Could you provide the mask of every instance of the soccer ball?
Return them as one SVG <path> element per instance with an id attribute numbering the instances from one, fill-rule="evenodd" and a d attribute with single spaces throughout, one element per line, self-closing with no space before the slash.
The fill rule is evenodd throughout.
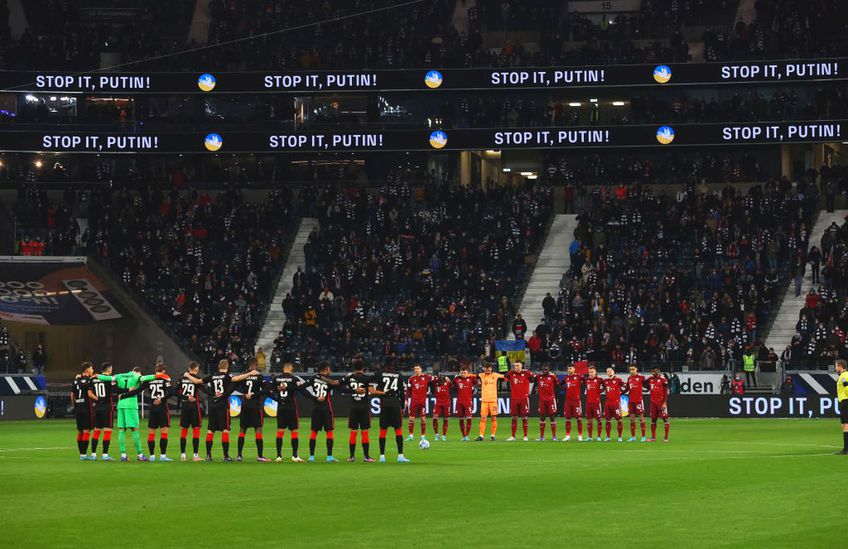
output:
<path id="1" fill-rule="evenodd" d="M 428 440 L 424 439 L 422 439 L 419 443 L 419 449 L 424 450 L 426 450 L 430 448 L 430 444 Z"/>

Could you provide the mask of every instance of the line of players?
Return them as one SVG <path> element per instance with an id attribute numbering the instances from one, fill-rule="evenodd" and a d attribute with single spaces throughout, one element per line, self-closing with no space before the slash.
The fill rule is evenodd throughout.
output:
<path id="1" fill-rule="evenodd" d="M 524 368 L 522 362 L 514 362 L 512 370 L 504 374 L 494 373 L 491 365 L 484 366 L 484 372 L 473 377 L 464 367 L 455 378 L 425 374 L 418 365 L 407 382 L 409 387 L 409 419 L 407 440 L 413 440 L 415 419 L 420 418 L 422 439 L 426 438 L 426 404 L 429 389 L 436 398 L 432 414 L 435 441 L 439 439 L 438 419 L 442 419 L 441 439 L 446 441 L 448 418 L 451 414 L 452 389 L 456 390 L 456 415 L 459 419 L 462 441 L 468 441 L 472 423 L 472 404 L 475 388 L 479 381 L 481 398 L 479 433 L 475 441 L 483 441 L 489 415 L 491 419 L 490 440 L 494 441 L 497 428 L 498 403 L 497 384 L 502 380 L 508 384 L 510 392 L 511 435 L 506 441 L 515 442 L 519 418 L 522 422 L 524 442 L 528 440 L 529 397 L 533 382 L 539 397 L 540 432 L 537 441 L 545 441 L 546 424 L 550 423 L 552 441 L 557 441 L 558 395 L 560 388 L 564 388 L 564 411 L 566 435 L 561 440 L 567 442 L 571 440 L 571 420 L 576 418 L 578 441 L 584 441 L 582 418 L 587 419 L 588 441 L 593 441 L 593 419 L 597 424 L 596 442 L 602 440 L 602 418 L 605 419 L 606 442 L 611 440 L 612 420 L 617 423 L 618 442 L 622 441 L 623 429 L 621 403 L 622 394 L 627 393 L 630 422 L 630 442 L 636 441 L 636 421 L 638 417 L 641 433 L 641 442 L 646 442 L 646 431 L 643 392 L 646 387 L 650 394 L 651 442 L 656 440 L 657 420 L 662 419 L 664 423 L 664 441 L 668 442 L 669 431 L 668 400 L 668 381 L 656 367 L 649 377 L 642 376 L 635 365 L 629 366 L 629 375 L 626 381 L 617 376 L 613 368 L 607 368 L 605 379 L 598 376 L 594 366 L 590 366 L 586 375 L 576 373 L 574 366 L 569 366 L 562 380 L 545 365 L 537 375 Z M 581 403 L 585 388 L 585 414 Z"/>
<path id="2" fill-rule="evenodd" d="M 350 430 L 350 461 L 354 461 L 357 434 L 361 432 L 361 441 L 365 462 L 375 462 L 370 453 L 370 396 L 379 396 L 381 405 L 379 446 L 381 462 L 385 462 L 386 439 L 390 430 L 394 430 L 398 463 L 410 462 L 403 454 L 402 421 L 405 385 L 400 374 L 388 369 L 373 375 L 365 374 L 362 360 L 354 360 L 354 371 L 340 380 L 330 378 L 329 363 L 319 365 L 318 374 L 307 380 L 293 374 L 293 364 L 285 364 L 282 372 L 268 381 L 256 369 L 256 359 L 248 361 L 249 371 L 235 376 L 229 373 L 229 361 L 219 361 L 217 372 L 204 376 L 199 375 L 199 364 L 191 361 L 188 371 L 178 380 L 171 379 L 164 364 L 157 364 L 155 378 L 144 382 L 132 391 L 123 391 L 114 383 L 99 378 L 112 375 L 112 366 L 106 362 L 101 366 L 102 376 L 95 376 L 91 363 L 84 363 L 80 374 L 74 379 L 71 396 L 77 425 L 77 440 L 82 460 L 95 460 L 99 438 L 103 435 L 102 461 L 114 461 L 108 454 L 115 414 L 115 401 L 136 396 L 142 391 L 150 402 L 148 421 L 148 448 L 151 458 L 138 451 L 138 461 L 155 461 L 156 431 L 159 431 L 159 461 L 167 462 L 168 431 L 170 426 L 169 398 L 177 398 L 180 406 L 180 461 L 187 461 L 186 449 L 189 429 L 192 435 L 193 461 L 203 461 L 199 454 L 200 435 L 202 424 L 201 392 L 209 395 L 205 461 L 213 461 L 214 434 L 220 431 L 224 462 L 241 461 L 247 431 L 253 429 L 258 462 L 271 461 L 264 457 L 264 402 L 267 396 L 277 401 L 276 461 L 283 461 L 282 450 L 286 429 L 290 432 L 291 462 L 304 462 L 299 456 L 299 415 L 296 394 L 301 393 L 313 400 L 308 461 L 314 461 L 318 432 L 325 431 L 328 463 L 337 461 L 333 455 L 335 422 L 332 405 L 332 393 L 348 393 L 352 402 L 348 422 Z M 236 389 L 242 393 L 242 405 L 235 461 L 229 456 L 231 423 L 229 397 Z M 134 432 L 138 421 L 127 427 Z M 91 439 L 91 455 L 86 454 Z"/>
<path id="3" fill-rule="evenodd" d="M 435 396 L 433 427 L 438 441 L 438 421 L 442 420 L 441 440 L 446 440 L 452 400 L 451 390 L 456 391 L 456 412 L 464 441 L 469 441 L 475 388 L 480 384 L 481 402 L 478 442 L 484 440 L 488 417 L 492 416 L 490 440 L 495 440 L 498 410 L 497 383 L 503 380 L 509 383 L 512 435 L 507 441 L 516 441 L 518 419 L 522 419 L 524 440 L 528 440 L 529 394 L 533 382 L 539 395 L 540 436 L 536 439 L 543 442 L 548 421 L 553 441 L 557 441 L 558 389 L 565 387 L 564 411 L 566 432 L 563 442 L 571 440 L 571 419 L 577 419 L 578 440 L 583 441 L 582 417 L 587 418 L 588 442 L 593 438 L 593 418 L 597 423 L 597 441 L 601 441 L 602 417 L 606 419 L 606 441 L 610 440 L 612 419 L 617 422 L 618 441 L 622 441 L 621 394 L 626 391 L 629 398 L 631 436 L 627 441 L 636 441 L 636 417 L 640 423 L 642 443 L 646 440 L 642 394 L 647 384 L 650 394 L 651 442 L 655 440 L 657 419 L 663 419 L 667 443 L 669 428 L 667 407 L 668 383 L 656 368 L 648 379 L 638 373 L 636 366 L 630 366 L 630 375 L 625 382 L 608 367 L 606 379 L 598 376 L 593 366 L 587 375 L 577 374 L 571 365 L 562 381 L 546 366 L 535 376 L 518 361 L 506 375 L 492 372 L 491 364 L 476 376 L 463 367 L 456 377 L 425 375 L 419 365 L 407 381 L 390 369 L 366 375 L 362 360 L 354 360 L 354 371 L 337 380 L 330 378 L 330 364 L 321 364 L 317 375 L 307 380 L 293 374 L 291 363 L 269 381 L 255 369 L 255 359 L 248 362 L 249 371 L 235 377 L 228 372 L 229 361 L 221 360 L 216 373 L 201 377 L 195 361 L 175 384 L 163 364 L 157 364 L 155 378 L 140 385 L 134 392 L 122 393 L 114 385 L 94 377 L 88 362 L 74 381 L 73 395 L 81 457 L 86 455 L 89 435 L 93 431 L 90 460 L 95 460 L 99 436 L 104 435 L 102 460 L 111 460 L 108 453 L 114 418 L 114 401 L 144 391 L 150 402 L 147 441 L 151 459 L 155 455 L 157 429 L 159 433 L 159 461 L 172 461 L 166 456 L 170 415 L 167 402 L 173 396 L 180 402 L 180 460 L 186 461 L 188 430 L 192 431 L 193 461 L 200 461 L 199 442 L 202 424 L 201 391 L 209 396 L 205 460 L 213 461 L 214 433 L 220 432 L 224 461 L 233 461 L 229 454 L 230 413 L 229 396 L 238 389 L 243 396 L 235 461 L 241 461 L 247 431 L 253 428 L 258 461 L 264 462 L 264 401 L 267 396 L 277 401 L 276 461 L 282 461 L 282 448 L 286 430 L 290 431 L 291 461 L 303 462 L 299 455 L 299 415 L 296 396 L 298 391 L 313 400 L 308 461 L 314 461 L 318 432 L 325 431 L 328 463 L 337 461 L 333 455 L 335 426 L 331 393 L 347 393 L 350 397 L 348 461 L 354 461 L 357 438 L 361 441 L 365 462 L 371 462 L 369 432 L 371 425 L 370 396 L 379 396 L 381 404 L 379 445 L 381 462 L 385 461 L 386 438 L 390 429 L 394 429 L 399 462 L 409 462 L 403 454 L 402 419 L 404 404 L 409 414 L 409 441 L 413 438 L 415 418 L 421 418 L 421 438 L 426 438 L 426 403 L 430 389 Z M 586 410 L 582 414 L 581 397 L 585 386 Z M 103 373 L 111 376 L 111 364 L 103 364 Z"/>

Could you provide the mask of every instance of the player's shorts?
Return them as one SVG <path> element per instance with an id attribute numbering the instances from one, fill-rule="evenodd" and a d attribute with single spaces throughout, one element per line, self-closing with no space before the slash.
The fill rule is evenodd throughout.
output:
<path id="1" fill-rule="evenodd" d="M 278 407 L 277 416 L 277 427 L 279 430 L 283 430 L 287 429 L 293 431 L 299 430 L 299 419 L 298 412 L 296 407 L 284 407 Z"/>
<path id="2" fill-rule="evenodd" d="M 311 431 L 330 431 L 334 430 L 334 418 L 331 409 L 315 408 L 312 413 L 311 420 Z"/>
<path id="3" fill-rule="evenodd" d="M 114 415 L 112 406 L 94 407 L 94 415 L 93 424 L 95 429 L 111 429 L 114 424 Z"/>
<path id="4" fill-rule="evenodd" d="M 480 413 L 480 418 L 485 418 L 489 416 L 496 417 L 498 416 L 498 402 L 481 402 Z"/>
<path id="5" fill-rule="evenodd" d="M 840 414 L 840 423 L 844 424 L 848 424 L 848 400 L 843 400 L 839 402 Z"/>
<path id="6" fill-rule="evenodd" d="M 371 425 L 371 416 L 369 408 L 351 408 L 349 412 L 348 425 L 351 430 L 370 429 Z"/>
<path id="7" fill-rule="evenodd" d="M 650 416 L 652 421 L 656 421 L 657 417 L 661 419 L 666 420 L 668 419 L 668 414 L 667 410 L 668 409 L 664 410 L 661 404 L 658 404 L 651 402 L 650 407 Z"/>
<path id="8" fill-rule="evenodd" d="M 244 430 L 250 428 L 256 429 L 262 427 L 264 423 L 263 413 L 261 408 L 252 406 L 248 407 L 243 406 L 240 415 L 240 430 Z"/>
<path id="9" fill-rule="evenodd" d="M 117 413 L 117 427 L 120 429 L 137 429 L 140 423 L 138 409 L 124 409 L 118 408 Z"/>
<path id="10" fill-rule="evenodd" d="M 632 416 L 644 415 L 644 405 L 642 401 L 636 402 L 631 400 L 629 403 L 629 414 L 632 418 Z"/>
<path id="11" fill-rule="evenodd" d="M 92 427 L 92 411 L 90 406 L 82 404 L 75 407 L 75 413 L 77 429 L 81 431 L 86 430 L 90 430 Z"/>
<path id="12" fill-rule="evenodd" d="M 557 404 L 556 400 L 539 400 L 539 417 L 554 417 L 557 413 Z"/>
<path id="13" fill-rule="evenodd" d="M 148 424 L 149 429 L 165 428 L 170 427 L 170 414 L 167 405 L 159 407 L 152 407 L 149 409 Z"/>
<path id="14" fill-rule="evenodd" d="M 432 412 L 433 417 L 437 417 L 446 418 L 451 416 L 451 408 L 450 404 L 436 404 L 433 409 Z"/>
<path id="15" fill-rule="evenodd" d="M 425 415 L 426 407 L 426 403 L 417 403 L 411 402 L 409 408 L 409 417 L 421 417 Z"/>
<path id="16" fill-rule="evenodd" d="M 183 406 L 181 410 L 180 425 L 181 428 L 198 427 L 202 427 L 202 416 L 199 405 L 193 405 Z"/>
<path id="17" fill-rule="evenodd" d="M 208 420 L 207 429 L 212 432 L 221 431 L 230 431 L 230 421 L 229 404 L 227 401 L 224 406 L 210 407 L 208 414 Z"/>
<path id="18" fill-rule="evenodd" d="M 613 419 L 620 420 L 622 416 L 621 415 L 621 411 L 620 404 L 617 405 L 613 404 L 607 404 L 604 408 L 604 418 L 607 420 Z"/>
<path id="19" fill-rule="evenodd" d="M 523 417 L 529 416 L 529 398 L 517 400 L 515 399 L 510 399 L 510 415 L 514 417 L 520 416 Z"/>
<path id="20" fill-rule="evenodd" d="M 473 407 L 471 403 L 464 403 L 456 402 L 456 416 L 460 418 L 471 418 L 473 414 Z"/>
<path id="21" fill-rule="evenodd" d="M 402 415 L 400 407 L 390 407 L 382 406 L 381 409 L 379 425 L 381 429 L 386 429 L 393 428 L 398 429 L 402 427 Z"/>
<path id="22" fill-rule="evenodd" d="M 601 406 L 600 402 L 587 402 L 585 408 L 585 419 L 601 419 L 602 416 L 601 411 Z"/>
<path id="23" fill-rule="evenodd" d="M 581 418 L 582 414 L 581 404 L 579 401 L 573 402 L 566 400 L 564 404 L 564 415 L 567 419 L 576 418 Z"/>

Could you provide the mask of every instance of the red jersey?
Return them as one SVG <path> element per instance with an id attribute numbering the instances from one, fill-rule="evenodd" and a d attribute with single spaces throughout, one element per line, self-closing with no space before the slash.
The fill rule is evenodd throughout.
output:
<path id="1" fill-rule="evenodd" d="M 584 380 L 586 388 L 586 403 L 600 403 L 602 387 L 605 382 L 599 376 L 591 377 L 587 376 Z"/>
<path id="2" fill-rule="evenodd" d="M 606 400 L 607 405 L 619 406 L 620 400 L 622 393 L 625 389 L 625 384 L 623 380 L 617 376 L 605 378 L 603 381 L 607 397 Z"/>
<path id="3" fill-rule="evenodd" d="M 667 401 L 668 391 L 668 381 L 663 375 L 655 376 L 651 375 L 648 379 L 650 391 L 650 402 L 657 404 L 662 404 Z"/>
<path id="4" fill-rule="evenodd" d="M 451 389 L 453 382 L 448 377 L 440 376 L 433 380 L 432 384 L 436 399 L 436 405 L 442 405 L 449 406 L 451 403 Z"/>
<path id="5" fill-rule="evenodd" d="M 519 371 L 511 370 L 504 376 L 509 385 L 511 399 L 516 400 L 524 400 L 529 397 L 530 385 L 534 378 L 533 374 L 526 370 Z"/>
<path id="6" fill-rule="evenodd" d="M 549 373 L 536 376 L 536 385 L 539 396 L 539 400 L 548 402 L 556 400 L 556 390 L 560 382 L 558 378 L 555 374 L 549 372 Z"/>
<path id="7" fill-rule="evenodd" d="M 639 374 L 629 376 L 626 383 L 628 396 L 630 403 L 641 403 L 643 400 L 643 393 L 645 377 Z"/>
<path id="8" fill-rule="evenodd" d="M 453 383 L 457 390 L 457 403 L 467 406 L 471 406 L 473 398 L 473 389 L 477 382 L 477 376 L 458 376 L 454 378 Z"/>
<path id="9" fill-rule="evenodd" d="M 732 388 L 732 395 L 744 395 L 745 391 L 744 386 L 744 381 L 735 379 L 731 382 Z"/>
<path id="10" fill-rule="evenodd" d="M 581 394 L 581 384 L 582 376 L 577 373 L 565 376 L 563 382 L 566 387 L 566 393 L 565 400 L 572 402 L 579 402 Z"/>
<path id="11" fill-rule="evenodd" d="M 432 377 L 428 374 L 421 374 L 423 375 L 413 376 L 408 379 L 408 383 L 410 390 L 410 399 L 412 403 L 421 404 L 426 402 L 428 387 L 432 379 Z"/>

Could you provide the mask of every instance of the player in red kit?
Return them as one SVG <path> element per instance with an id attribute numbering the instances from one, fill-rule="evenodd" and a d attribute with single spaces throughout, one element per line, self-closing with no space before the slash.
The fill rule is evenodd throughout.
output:
<path id="1" fill-rule="evenodd" d="M 593 418 L 597 423 L 597 441 L 601 441 L 602 422 L 601 405 L 601 395 L 604 385 L 604 380 L 597 376 L 597 372 L 595 366 L 590 366 L 588 376 L 583 380 L 586 388 L 585 415 L 587 422 L 588 437 L 586 441 L 591 442 L 593 438 Z"/>
<path id="2" fill-rule="evenodd" d="M 519 361 L 513 362 L 513 370 L 507 373 L 505 378 L 509 385 L 510 389 L 510 404 L 512 424 L 512 435 L 506 442 L 516 441 L 515 437 L 517 430 L 517 418 L 521 416 L 523 429 L 523 440 L 528 441 L 529 394 L 530 390 L 530 384 L 534 380 L 534 376 L 530 371 L 523 368 L 523 364 Z"/>
<path id="3" fill-rule="evenodd" d="M 420 365 L 416 364 L 413 369 L 414 375 L 407 380 L 410 395 L 409 410 L 408 436 L 406 440 L 411 441 L 414 437 L 414 425 L 416 417 L 420 418 L 421 428 L 421 438 L 426 440 L 426 405 L 428 389 L 432 379 L 431 375 L 422 373 L 422 369 Z"/>
<path id="4" fill-rule="evenodd" d="M 473 407 L 473 396 L 474 388 L 477 383 L 477 376 L 470 376 L 467 366 L 463 365 L 460 370 L 460 374 L 452 380 L 457 392 L 455 413 L 459 419 L 459 423 L 462 436 L 461 441 L 469 441 L 469 435 L 471 427 Z"/>
<path id="5" fill-rule="evenodd" d="M 446 441 L 449 419 L 451 415 L 451 406 L 452 402 L 451 395 L 451 390 L 453 383 L 451 379 L 445 376 L 435 376 L 431 382 L 433 391 L 435 395 L 435 405 L 432 412 L 432 416 L 434 433 L 434 440 L 439 440 L 439 433 L 438 422 L 440 417 L 442 420 L 442 431 L 441 440 Z"/>
<path id="6" fill-rule="evenodd" d="M 740 396 L 745 394 L 745 383 L 741 378 L 740 374 L 736 374 L 734 378 L 731 382 L 731 392 L 733 395 Z"/>
<path id="7" fill-rule="evenodd" d="M 565 394 L 564 411 L 566 431 L 566 436 L 562 439 L 565 443 L 571 440 L 571 419 L 576 418 L 578 433 L 578 441 L 582 442 L 581 397 L 582 376 L 575 373 L 575 367 L 572 365 L 567 368 L 567 374 L 563 380 L 565 387 Z"/>
<path id="8" fill-rule="evenodd" d="M 606 436 L 605 441 L 609 442 L 611 433 L 611 421 L 614 417 L 617 423 L 618 438 L 618 442 L 622 442 L 622 438 L 623 426 L 621 416 L 621 395 L 626 386 L 623 380 L 615 375 L 614 368 L 606 368 L 607 376 L 604 380 L 604 385 L 606 396 L 606 400 L 604 408 L 604 412 Z"/>
<path id="9" fill-rule="evenodd" d="M 650 394 L 651 436 L 650 442 L 655 442 L 656 434 L 657 419 L 660 418 L 664 421 L 664 442 L 668 442 L 669 428 L 669 422 L 667 406 L 668 394 L 668 380 L 660 374 L 659 368 L 653 368 L 652 375 L 648 379 Z"/>
<path id="10" fill-rule="evenodd" d="M 546 422 L 550 419 L 552 440 L 557 442 L 556 429 L 556 420 L 557 408 L 556 393 L 557 389 L 560 384 L 559 378 L 554 374 L 550 372 L 550 367 L 546 363 L 542 368 L 542 373 L 536 376 L 536 388 L 539 398 L 540 435 L 538 441 L 545 441 Z"/>
<path id="11" fill-rule="evenodd" d="M 646 441 L 646 432 L 643 401 L 643 393 L 645 382 L 645 377 L 638 373 L 638 367 L 634 364 L 629 367 L 629 376 L 626 382 L 629 404 L 630 426 L 631 435 L 627 442 L 636 442 L 636 418 L 638 415 L 641 431 L 641 443 Z"/>

